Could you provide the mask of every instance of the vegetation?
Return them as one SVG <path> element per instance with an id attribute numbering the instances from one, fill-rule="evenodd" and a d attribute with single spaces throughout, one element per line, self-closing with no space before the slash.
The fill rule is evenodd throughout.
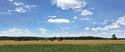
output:
<path id="1" fill-rule="evenodd" d="M 0 37 L 0 40 L 9 40 L 22 41 L 34 40 L 38 41 L 39 40 L 49 40 L 53 41 L 56 40 L 60 41 L 65 40 L 101 40 L 99 39 L 103 40 L 108 38 L 95 37 L 87 36 L 89 37 Z"/>
<path id="2" fill-rule="evenodd" d="M 106 38 L 98 37 L 88 36 L 74 37 L 5 37 L 7 36 L 0 37 L 0 40 L 10 40 L 19 41 L 23 41 L 36 40 L 36 41 L 43 40 L 48 40 L 52 41 L 59 40 L 57 41 L 70 40 L 125 40 L 125 38 L 117 38 L 115 33 L 114 35 L 113 33 L 112 38 Z"/>
<path id="3" fill-rule="evenodd" d="M 117 40 L 116 34 L 113 34 L 112 37 L 113 40 Z"/>
<path id="4" fill-rule="evenodd" d="M 62 41 L 64 39 L 62 37 L 58 37 L 57 39 L 58 41 Z"/>
<path id="5" fill-rule="evenodd" d="M 125 52 L 125 45 L 120 44 L 118 45 L 113 44 L 103 45 L 90 45 L 92 44 L 88 45 L 84 44 L 85 45 L 26 45 L 12 46 L 13 45 L 5 46 L 0 46 L 0 52 Z"/>
<path id="6" fill-rule="evenodd" d="M 62 37 L 62 39 L 67 40 L 101 40 L 108 39 L 108 38 L 96 37 L 89 36 L 85 37 Z"/>
<path id="7" fill-rule="evenodd" d="M 56 37 L 53 37 L 51 38 L 48 39 L 52 41 L 56 40 Z"/>

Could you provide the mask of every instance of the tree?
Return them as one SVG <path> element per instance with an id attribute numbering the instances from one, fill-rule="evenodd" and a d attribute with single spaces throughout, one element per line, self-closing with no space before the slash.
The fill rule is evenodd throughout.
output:
<path id="1" fill-rule="evenodd" d="M 58 41 L 62 41 L 64 39 L 62 37 L 58 37 L 57 39 Z"/>
<path id="2" fill-rule="evenodd" d="M 54 37 L 49 39 L 52 41 L 56 40 L 56 37 Z"/>
<path id="3" fill-rule="evenodd" d="M 113 34 L 112 37 L 113 40 L 117 40 L 116 34 Z"/>

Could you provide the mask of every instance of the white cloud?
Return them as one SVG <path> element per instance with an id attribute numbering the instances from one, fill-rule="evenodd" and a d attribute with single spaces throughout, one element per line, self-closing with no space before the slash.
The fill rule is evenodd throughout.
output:
<path id="1" fill-rule="evenodd" d="M 39 28 L 39 31 L 42 33 L 46 33 L 48 30 L 44 28 Z"/>
<path id="2" fill-rule="evenodd" d="M 82 17 L 74 16 L 75 21 L 76 20 L 85 21 L 91 20 L 91 18 L 87 17 Z"/>
<path id="3" fill-rule="evenodd" d="M 12 1 L 14 0 L 8 0 L 11 2 L 16 6 L 16 8 L 12 10 L 8 10 L 8 12 L 13 12 L 24 13 L 31 10 L 33 7 L 36 7 L 36 5 L 31 5 L 21 2 L 15 2 L 17 1 L 13 2 Z"/>
<path id="4" fill-rule="evenodd" d="M 14 5 L 19 6 L 23 6 L 25 4 L 21 2 L 13 2 Z"/>
<path id="5" fill-rule="evenodd" d="M 61 29 L 63 30 L 59 31 L 50 31 L 46 29 L 41 27 L 41 28 L 36 29 L 39 30 L 34 32 L 28 29 L 12 28 L 11 28 L 4 30 L 0 30 L 0 36 L 13 36 L 11 37 L 16 36 L 16 37 L 23 36 L 29 36 L 42 37 L 61 37 L 59 36 L 64 37 L 71 37 L 84 36 L 92 36 L 103 37 L 107 37 L 105 38 L 109 37 L 113 36 L 111 35 L 115 33 L 119 36 L 117 37 L 124 37 L 125 32 L 120 30 L 114 30 L 110 32 L 101 32 L 101 34 L 97 33 L 86 32 L 78 33 L 73 33 L 73 34 L 68 32 L 64 32 L 65 30 L 64 31 L 65 27 L 64 29 L 62 27 Z M 91 28 L 87 27 L 84 29 L 88 29 L 87 30 Z M 66 29 L 69 29 L 69 26 L 68 28 L 66 27 Z M 116 32 L 120 32 L 120 34 L 119 34 Z"/>
<path id="6" fill-rule="evenodd" d="M 93 25 L 99 24 L 100 25 L 106 25 L 113 20 L 105 20 L 102 22 L 90 21 Z"/>
<path id="7" fill-rule="evenodd" d="M 87 17 L 85 18 L 81 18 L 78 20 L 83 21 L 87 21 L 91 19 Z"/>
<path id="8" fill-rule="evenodd" d="M 7 0 L 15 6 L 13 9 L 7 9 L 7 11 L 0 11 L 0 14 L 4 15 L 2 14 L 6 15 L 10 15 L 16 13 L 14 12 L 19 13 L 24 13 L 30 11 L 31 11 L 32 8 L 37 7 L 36 5 L 29 4 L 22 2 L 14 0 Z"/>
<path id="9" fill-rule="evenodd" d="M 90 11 L 86 9 L 87 5 L 88 5 L 86 1 L 84 0 L 52 0 L 52 3 L 63 10 L 70 10 L 70 9 L 76 12 L 80 12 L 80 15 L 84 16 L 88 16 L 93 15 L 93 12 Z M 77 17 L 73 18 L 76 19 L 76 18 Z"/>
<path id="10" fill-rule="evenodd" d="M 22 8 L 18 8 L 18 7 L 13 11 L 21 13 L 25 13 L 26 11 L 26 10 Z"/>
<path id="11" fill-rule="evenodd" d="M 81 13 L 82 16 L 88 16 L 93 15 L 93 12 L 92 12 L 88 10 L 82 10 Z"/>
<path id="12" fill-rule="evenodd" d="M 123 17 L 119 17 L 118 20 L 117 20 L 114 22 L 112 23 L 115 25 L 125 25 L 125 16 L 121 16 Z"/>
<path id="13" fill-rule="evenodd" d="M 74 19 L 78 19 L 78 17 L 76 16 L 74 16 Z"/>
<path id="14" fill-rule="evenodd" d="M 0 31 L 0 36 L 32 36 L 34 34 L 28 29 L 23 29 L 15 28 L 11 28 L 9 29 Z"/>
<path id="15" fill-rule="evenodd" d="M 90 28 L 88 27 L 86 27 L 85 30 L 90 30 Z"/>
<path id="16" fill-rule="evenodd" d="M 11 28 L 3 30 L 0 30 L 0 36 L 17 36 L 15 37 L 20 36 L 36 36 L 43 37 L 48 35 L 48 31 L 47 29 L 40 27 L 42 28 L 39 28 L 35 31 L 34 32 L 29 29 L 25 28 L 21 29 L 23 28 Z M 50 34 L 52 33 L 49 33 L 49 35 Z M 50 35 L 50 36 L 51 36 L 52 35 Z"/>
<path id="17" fill-rule="evenodd" d="M 56 18 L 58 16 L 48 16 L 48 18 Z"/>
<path id="18" fill-rule="evenodd" d="M 116 20 L 110 25 L 108 25 L 104 27 L 100 27 L 92 28 L 91 30 L 99 31 L 112 30 L 114 30 L 112 29 L 116 30 L 121 27 L 121 25 L 125 26 L 125 16 L 121 16 L 123 17 L 120 17 Z"/>
<path id="19" fill-rule="evenodd" d="M 70 29 L 70 27 L 59 27 L 59 28 L 61 32 L 65 32 L 65 31 Z"/>
<path id="20" fill-rule="evenodd" d="M 49 19 L 48 22 L 51 23 L 70 23 L 70 20 L 68 19 Z"/>
<path id="21" fill-rule="evenodd" d="M 55 5 L 63 10 L 70 9 L 74 9 L 72 10 L 76 9 L 79 9 L 85 7 L 86 7 L 87 3 L 85 0 L 52 0 L 53 4 L 55 4 Z"/>
<path id="22" fill-rule="evenodd" d="M 120 26 L 118 25 L 110 25 L 103 27 L 99 27 L 93 28 L 90 30 L 99 31 L 103 31 L 115 29 L 120 28 Z"/>
<path id="23" fill-rule="evenodd" d="M 42 28 L 37 28 L 37 30 L 36 31 L 32 31 L 28 29 L 15 28 L 11 28 L 3 30 L 0 30 L 0 36 L 5 36 L 18 37 L 22 36 L 31 37 L 53 37 L 57 36 L 61 34 L 62 36 L 62 33 L 58 32 L 52 32 L 54 31 L 51 32 L 46 29 L 41 27 Z"/>
<path id="24" fill-rule="evenodd" d="M 8 1 L 13 2 L 15 0 L 10 0 Z"/>

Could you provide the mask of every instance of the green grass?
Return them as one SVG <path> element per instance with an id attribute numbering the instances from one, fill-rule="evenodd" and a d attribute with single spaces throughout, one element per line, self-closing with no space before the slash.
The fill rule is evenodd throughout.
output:
<path id="1" fill-rule="evenodd" d="M 6 46 L 0 46 L 0 52 L 125 52 L 125 45 L 121 44 L 115 44 L 101 45 L 88 45 L 84 44 L 82 45 L 20 45 L 14 46 L 10 45 Z"/>

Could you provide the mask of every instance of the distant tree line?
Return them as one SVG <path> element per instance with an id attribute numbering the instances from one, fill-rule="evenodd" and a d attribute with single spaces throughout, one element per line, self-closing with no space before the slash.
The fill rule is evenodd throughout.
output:
<path id="1" fill-rule="evenodd" d="M 89 36 L 83 37 L 85 36 L 79 37 L 7 37 L 3 36 L 5 37 L 0 37 L 0 40 L 8 40 L 21 41 L 26 41 L 33 40 L 37 41 L 42 40 L 48 40 L 53 41 L 57 40 L 57 41 L 70 40 L 117 40 L 119 38 L 117 38 L 115 33 L 114 35 L 113 33 L 112 38 L 107 38 L 97 37 Z M 121 40 L 123 39 L 125 38 L 121 38 Z"/>
<path id="2" fill-rule="evenodd" d="M 9 40 L 22 41 L 34 40 L 38 41 L 39 40 L 49 40 L 53 41 L 58 40 L 56 41 L 69 40 L 96 40 L 105 39 L 107 38 L 95 37 L 0 37 L 0 40 Z"/>

